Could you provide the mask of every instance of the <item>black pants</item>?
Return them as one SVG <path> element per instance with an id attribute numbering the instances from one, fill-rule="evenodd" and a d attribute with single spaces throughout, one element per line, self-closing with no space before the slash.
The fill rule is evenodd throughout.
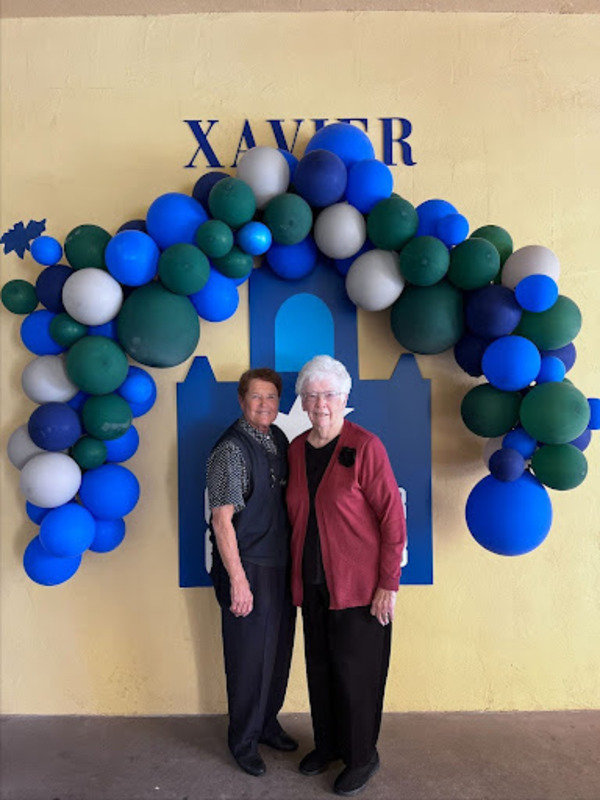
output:
<path id="1" fill-rule="evenodd" d="M 308 686 L 316 750 L 324 756 L 341 756 L 347 766 L 363 766 L 373 756 L 380 730 L 384 693 L 390 656 L 391 638 L 391 625 L 383 626 L 371 615 L 369 606 L 329 611 L 329 594 L 325 584 L 305 585 L 302 606 Z"/>
<path id="2" fill-rule="evenodd" d="M 222 615 L 222 631 L 229 714 L 228 744 L 234 757 L 241 757 L 256 752 L 259 738 L 277 733 L 280 729 L 276 717 L 283 704 L 289 675 L 295 628 L 296 613 L 291 601 L 288 570 L 284 567 L 260 566 L 243 561 L 254 599 L 253 611 L 246 617 L 235 617 L 230 611 L 230 593 L 228 576 L 222 564 L 216 564 L 211 572 Z"/>

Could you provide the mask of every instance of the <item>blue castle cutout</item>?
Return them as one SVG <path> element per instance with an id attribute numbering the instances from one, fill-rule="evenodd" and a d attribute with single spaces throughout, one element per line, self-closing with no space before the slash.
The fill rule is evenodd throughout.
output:
<path id="1" fill-rule="evenodd" d="M 408 530 L 408 548 L 402 573 L 401 584 L 432 584 L 431 463 L 430 381 L 422 378 L 414 355 L 401 354 L 390 380 L 359 380 L 356 308 L 345 294 L 343 278 L 329 264 L 321 263 L 310 275 L 292 283 L 280 279 L 267 267 L 253 271 L 249 288 L 250 322 L 250 362 L 252 367 L 265 366 L 274 368 L 282 375 L 283 387 L 278 424 L 291 438 L 310 424 L 299 406 L 294 389 L 297 372 L 306 361 L 316 354 L 328 354 L 344 362 L 354 383 L 348 403 L 350 419 L 377 434 L 385 444 L 405 502 Z M 237 399 L 237 382 L 217 382 L 207 357 L 195 357 L 185 380 L 177 386 L 179 501 L 179 575 L 181 587 L 210 586 L 210 552 L 206 534 L 205 464 L 213 445 L 228 425 L 241 414 Z"/>

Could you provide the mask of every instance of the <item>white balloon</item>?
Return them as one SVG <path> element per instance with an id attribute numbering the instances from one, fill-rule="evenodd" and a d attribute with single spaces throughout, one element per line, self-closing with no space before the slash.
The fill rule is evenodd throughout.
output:
<path id="1" fill-rule="evenodd" d="M 44 508 L 54 508 L 70 501 L 78 492 L 81 482 L 81 471 L 74 459 L 63 453 L 46 452 L 33 456 L 24 466 L 21 471 L 20 488 L 27 500 L 37 506 Z"/>
<path id="2" fill-rule="evenodd" d="M 65 360 L 61 355 L 46 355 L 35 358 L 24 368 L 21 379 L 23 391 L 34 402 L 40 404 L 48 402 L 67 402 L 77 394 L 78 388 L 69 378 L 66 371 Z"/>
<path id="3" fill-rule="evenodd" d="M 549 248 L 539 245 L 527 245 L 513 252 L 508 258 L 502 267 L 501 280 L 502 285 L 512 289 L 525 277 L 535 274 L 545 274 L 558 282 L 560 271 L 560 264 L 558 258 Z"/>
<path id="4" fill-rule="evenodd" d="M 319 215 L 314 226 L 314 238 L 319 249 L 326 255 L 335 259 L 344 259 L 356 254 L 360 250 L 366 239 L 366 224 L 363 216 L 355 207 L 345 203 L 338 203 L 325 208 Z"/>
<path id="5" fill-rule="evenodd" d="M 97 268 L 85 268 L 76 271 L 68 278 L 63 287 L 62 298 L 65 309 L 73 318 L 85 325 L 101 325 L 115 318 L 120 309 L 123 301 L 123 293 L 121 285 L 109 273 Z"/>
<path id="6" fill-rule="evenodd" d="M 290 181 L 290 170 L 286 159 L 277 149 L 267 146 L 250 148 L 241 158 L 237 168 L 237 177 L 250 186 L 255 196 L 258 209 L 263 209 L 272 198 L 286 192 Z"/>
<path id="7" fill-rule="evenodd" d="M 495 437 L 487 440 L 483 447 L 482 455 L 482 459 L 485 466 L 489 469 L 489 461 L 492 455 L 501 448 L 503 443 L 504 435 L 499 437 Z"/>
<path id="8" fill-rule="evenodd" d="M 356 306 L 368 311 L 378 311 L 389 307 L 398 299 L 404 288 L 405 282 L 399 268 L 399 256 L 393 251 L 374 249 L 363 254 L 354 260 L 346 276 L 346 290 L 349 297 Z"/>
<path id="9" fill-rule="evenodd" d="M 27 425 L 22 425 L 13 432 L 8 441 L 7 446 L 7 454 L 10 462 L 20 471 L 33 456 L 46 452 L 41 448 L 34 444 L 29 435 Z"/>

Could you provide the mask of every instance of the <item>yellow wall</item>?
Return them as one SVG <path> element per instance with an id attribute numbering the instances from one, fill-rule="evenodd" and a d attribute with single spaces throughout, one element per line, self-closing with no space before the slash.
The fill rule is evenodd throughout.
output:
<path id="1" fill-rule="evenodd" d="M 496 222 L 511 231 L 517 247 L 538 242 L 554 249 L 562 263 L 561 289 L 579 304 L 585 318 L 573 380 L 588 396 L 600 395 L 599 341 L 600 137 L 600 16 L 367 13 L 252 14 L 2 21 L 2 144 L 1 231 L 22 219 L 48 217 L 48 233 L 62 239 L 78 223 L 93 222 L 113 231 L 126 219 L 142 215 L 153 198 L 166 191 L 189 190 L 201 172 L 181 169 L 194 150 L 182 118 L 221 119 L 214 143 L 233 152 L 244 117 L 255 121 L 259 144 L 271 144 L 263 119 L 325 116 L 405 116 L 413 122 L 412 147 L 417 166 L 395 168 L 396 189 L 416 204 L 436 195 L 452 201 L 475 226 Z M 487 553 L 471 539 L 464 522 L 464 501 L 483 471 L 480 441 L 462 426 L 457 409 L 470 382 L 446 355 L 418 359 L 433 388 L 434 586 L 401 588 L 386 706 L 388 710 L 584 708 L 600 706 L 600 500 L 600 433 L 589 449 L 590 477 L 577 491 L 553 495 L 555 522 L 545 545 L 527 556 L 510 560 Z M 142 483 L 142 501 L 129 518 L 126 542 L 111 555 L 87 554 L 76 578 L 57 588 L 41 588 L 26 579 L 21 566 L 22 551 L 34 532 L 18 490 L 18 472 L 1 456 L 2 712 L 142 714 L 224 712 L 225 704 L 217 608 L 211 591 L 178 589 L 175 384 L 188 368 L 184 365 L 166 372 L 153 371 L 160 387 L 157 406 L 138 422 L 142 444 L 131 465 Z M 19 320 L 1 311 L 1 447 L 34 408 L 20 390 L 20 374 L 29 357 L 18 339 Z M 198 353 L 209 355 L 219 378 L 233 380 L 248 363 L 246 293 L 233 320 L 204 325 Z M 363 378 L 388 375 L 399 350 L 387 330 L 385 315 L 360 319 Z M 286 710 L 308 709 L 299 639 Z M 34 279 L 38 271 L 29 257 L 23 263 L 13 255 L 0 257 L 2 283 L 17 276 Z"/>

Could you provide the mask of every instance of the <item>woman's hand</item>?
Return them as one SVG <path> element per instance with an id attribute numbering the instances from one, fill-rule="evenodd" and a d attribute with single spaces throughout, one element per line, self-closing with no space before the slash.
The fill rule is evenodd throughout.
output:
<path id="1" fill-rule="evenodd" d="M 377 588 L 372 601 L 370 613 L 377 618 L 380 624 L 384 626 L 390 623 L 393 619 L 397 593 L 396 591 Z"/>

